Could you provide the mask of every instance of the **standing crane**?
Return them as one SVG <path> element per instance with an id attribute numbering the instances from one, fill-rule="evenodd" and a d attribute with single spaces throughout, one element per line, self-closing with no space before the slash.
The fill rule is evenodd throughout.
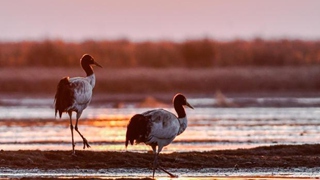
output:
<path id="1" fill-rule="evenodd" d="M 185 110 L 183 106 L 187 106 L 193 109 L 193 108 L 187 101 L 184 95 L 179 93 L 174 96 L 173 101 L 174 108 L 178 116 L 168 111 L 163 109 L 156 109 L 145 112 L 141 114 L 136 114 L 131 118 L 127 127 L 125 146 L 128 147 L 129 141 L 132 146 L 134 142 L 138 143 L 142 142 L 152 147 L 154 155 L 153 170 L 153 176 L 154 178 L 155 170 L 158 168 L 168 174 L 172 177 L 176 177 L 176 176 L 167 171 L 159 165 L 158 161 L 158 157 L 163 147 L 169 145 L 175 138 L 177 136 L 184 132 L 187 127 L 187 123 L 188 121 L 186 115 Z"/>
<path id="2" fill-rule="evenodd" d="M 57 90 L 55 96 L 55 116 L 57 116 L 58 111 L 60 119 L 63 112 L 68 113 L 70 120 L 70 127 L 72 139 L 72 154 L 75 155 L 75 146 L 73 132 L 74 128 L 81 137 L 83 141 L 83 149 L 91 147 L 90 146 L 86 138 L 82 135 L 78 129 L 78 121 L 83 111 L 89 104 L 92 98 L 92 91 L 95 85 L 96 79 L 93 70 L 92 66 L 95 65 L 102 68 L 93 58 L 93 57 L 85 53 L 80 60 L 81 66 L 86 73 L 86 77 L 71 77 L 73 78 L 66 77 L 62 78 L 57 86 Z M 73 129 L 72 117 L 72 111 L 76 112 L 76 121 L 75 126 Z"/>

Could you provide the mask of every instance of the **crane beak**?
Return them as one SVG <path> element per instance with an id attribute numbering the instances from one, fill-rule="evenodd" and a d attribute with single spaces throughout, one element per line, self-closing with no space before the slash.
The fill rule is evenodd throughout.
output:
<path id="1" fill-rule="evenodd" d="M 94 62 L 95 65 L 102 68 L 102 66 L 96 62 Z"/>
<path id="2" fill-rule="evenodd" d="M 194 107 L 187 102 L 186 105 L 187 106 L 192 109 L 194 109 Z"/>

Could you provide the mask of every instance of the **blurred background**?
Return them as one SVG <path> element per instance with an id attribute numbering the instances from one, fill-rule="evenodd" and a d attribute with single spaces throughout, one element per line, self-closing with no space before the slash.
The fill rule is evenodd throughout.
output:
<path id="1" fill-rule="evenodd" d="M 216 0 L 186 1 L 153 1 L 141 0 L 133 1 L 73 0 L 65 1 L 61 0 L 53 1 L 32 0 L 23 2 L 15 0 L 3 0 L 0 9 L 0 84 L 0 93 L 19 93 L 54 94 L 57 82 L 64 76 L 84 76 L 78 61 L 85 52 L 90 54 L 105 68 L 96 70 L 98 83 L 95 90 L 100 93 L 116 94 L 121 93 L 173 93 L 178 91 L 200 94 L 215 93 L 218 89 L 224 93 L 255 92 L 317 92 L 320 87 L 319 81 L 320 45 L 320 24 L 317 19 L 320 15 L 320 2 L 316 0 L 279 0 L 257 1 L 253 0 L 233 1 Z"/>
<path id="2" fill-rule="evenodd" d="M 98 144 L 119 143 L 123 140 L 125 123 L 133 114 L 146 110 L 140 108 L 171 107 L 172 96 L 179 91 L 189 97 L 196 108 L 190 115 L 190 128 L 186 135 L 181 137 L 180 142 L 186 143 L 198 141 L 207 148 L 218 142 L 223 148 L 277 143 L 310 143 L 318 133 L 320 84 L 320 0 L 243 0 L 239 1 L 227 0 L 164 0 L 158 1 L 138 0 L 134 1 L 120 0 L 67 0 L 30 0 L 26 1 L 12 0 L 1 0 L 0 12 L 0 115 L 3 131 L 0 141 L 14 149 L 20 144 L 41 144 L 60 143 L 62 138 L 69 150 L 69 140 L 68 121 L 54 121 L 53 99 L 58 81 L 65 76 L 85 76 L 79 64 L 79 60 L 84 53 L 91 54 L 104 69 L 95 68 L 97 80 L 91 105 L 82 115 L 92 140 L 100 133 L 100 138 L 93 140 Z M 27 133 L 31 131 L 40 133 L 34 137 L 16 135 L 20 131 Z M 107 125 L 110 129 L 108 135 L 104 129 Z M 43 137 L 51 130 L 53 134 Z M 42 119 L 40 126 L 38 119 Z"/>

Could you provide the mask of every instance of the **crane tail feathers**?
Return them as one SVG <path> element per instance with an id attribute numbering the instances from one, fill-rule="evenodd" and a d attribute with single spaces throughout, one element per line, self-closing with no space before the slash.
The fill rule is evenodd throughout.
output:
<path id="1" fill-rule="evenodd" d="M 63 77 L 58 84 L 57 89 L 55 96 L 55 116 L 57 116 L 58 111 L 59 113 L 59 117 L 61 118 L 63 112 L 66 112 L 69 107 L 72 106 L 74 99 L 73 101 L 73 96 L 74 94 L 70 84 L 69 77 Z"/>
<path id="2" fill-rule="evenodd" d="M 148 118 L 140 114 L 136 114 L 131 118 L 127 127 L 126 137 L 125 146 L 127 147 L 129 143 L 129 141 L 132 146 L 134 142 L 135 141 L 137 142 L 135 143 L 144 142 L 145 142 L 147 136 L 148 130 Z"/>

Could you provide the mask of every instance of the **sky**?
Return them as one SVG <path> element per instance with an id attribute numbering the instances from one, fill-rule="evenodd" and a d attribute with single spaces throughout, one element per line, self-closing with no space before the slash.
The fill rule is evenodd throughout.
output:
<path id="1" fill-rule="evenodd" d="M 245 39 L 261 38 L 266 39 L 283 39 L 281 38 L 316 40 L 320 40 L 320 0 L 22 0 L 0 0 L 0 41 L 17 41 L 30 40 L 59 39 L 67 41 L 100 40 L 128 39 L 134 41 L 153 41 L 164 40 L 183 41 L 188 39 L 209 38 L 220 40 Z"/>

